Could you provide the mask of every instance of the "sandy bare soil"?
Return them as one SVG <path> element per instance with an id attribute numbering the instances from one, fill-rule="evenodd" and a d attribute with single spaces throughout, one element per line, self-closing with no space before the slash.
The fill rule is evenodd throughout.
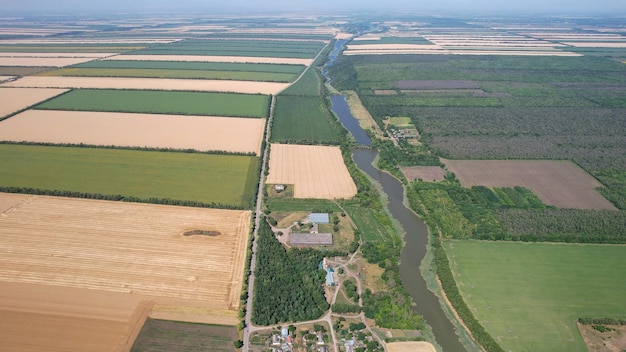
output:
<path id="1" fill-rule="evenodd" d="M 311 66 L 313 59 L 283 58 L 260 57 L 228 56 L 217 56 L 183 55 L 118 55 L 106 58 L 105 60 L 120 60 L 143 61 L 176 61 L 199 62 L 220 62 L 243 63 L 258 63 L 281 64 L 290 64 Z"/>
<path id="2" fill-rule="evenodd" d="M 531 160 L 442 160 L 450 171 L 454 173 L 464 187 L 479 185 L 490 187 L 505 187 L 522 186 L 530 189 L 546 204 L 564 208 L 593 209 L 616 209 L 613 205 L 599 194 L 594 188 L 602 186 L 598 181 L 576 165 L 569 161 Z"/>
<path id="3" fill-rule="evenodd" d="M 67 89 L 30 88 L 0 88 L 0 101 L 2 102 L 0 105 L 0 118 L 20 110 L 21 110 L 67 91 Z"/>
<path id="4" fill-rule="evenodd" d="M 143 78 L 101 77 L 62 77 L 28 76 L 12 82 L 4 83 L 0 86 L 15 87 L 63 88 L 83 88 L 106 89 L 145 89 L 164 90 L 197 91 L 230 92 L 253 94 L 276 94 L 288 87 L 289 83 L 254 82 L 248 81 L 222 80 L 180 79 Z"/>
<path id="5" fill-rule="evenodd" d="M 431 343 L 423 341 L 411 341 L 409 342 L 396 342 L 388 343 L 386 344 L 388 352 L 436 352 L 435 347 Z"/>
<path id="6" fill-rule="evenodd" d="M 250 219 L 250 211 L 209 209 L 25 195 L 20 203 L 0 214 L 0 283 L 34 284 L 135 295 L 152 300 L 161 305 L 202 307 L 222 311 L 238 310 Z M 201 230 L 219 232 L 217 236 L 182 236 L 186 231 Z M 9 195 L 9 202 L 15 203 L 17 195 Z M 8 196 L 0 192 L 0 199 Z"/>
<path id="7" fill-rule="evenodd" d="M 16 52 L 0 52 L 0 58 L 12 57 L 31 58 L 101 58 L 113 55 L 117 55 L 117 53 L 67 53 L 58 53 L 54 52 L 46 53 L 17 52 Z"/>
<path id="8" fill-rule="evenodd" d="M 412 181 L 420 179 L 424 181 L 441 181 L 444 179 L 445 171 L 441 167 L 435 166 L 414 166 L 412 167 L 402 167 L 401 169 L 405 177 L 410 181 Z"/>
<path id="9" fill-rule="evenodd" d="M 94 60 L 94 58 L 86 57 L 0 57 L 0 66 L 34 67 L 62 67 L 77 64 Z"/>
<path id="10" fill-rule="evenodd" d="M 622 352 L 626 350 L 626 326 L 616 326 L 612 325 L 604 326 L 613 330 L 602 333 L 596 330 L 590 325 L 584 325 L 577 323 L 577 326 L 584 340 L 589 352 Z"/>
<path id="11" fill-rule="evenodd" d="M 294 145 L 272 144 L 270 149 L 269 172 L 266 182 L 270 184 L 294 184 L 294 198 L 320 198 L 324 199 L 351 198 L 356 194 L 357 189 L 343 161 L 339 147 L 323 146 Z"/>
<path id="12" fill-rule="evenodd" d="M 259 154 L 263 135 L 265 119 L 203 116 L 119 113 L 74 111 L 28 110 L 0 122 L 0 140 L 57 143 L 128 146 L 182 149 L 195 149 L 201 151 L 223 151 Z"/>
<path id="13" fill-rule="evenodd" d="M 372 130 L 378 134 L 378 133 L 382 134 L 382 132 L 373 118 L 367 109 L 363 105 L 357 93 L 353 91 L 345 91 L 347 102 L 354 117 L 359 121 L 359 125 L 363 128 Z"/>

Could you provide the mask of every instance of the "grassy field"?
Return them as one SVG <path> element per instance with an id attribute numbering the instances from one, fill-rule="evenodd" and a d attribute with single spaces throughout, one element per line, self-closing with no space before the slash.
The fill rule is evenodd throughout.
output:
<path id="1" fill-rule="evenodd" d="M 370 209 L 361 207 L 356 205 L 352 206 L 347 205 L 343 207 L 354 222 L 361 233 L 363 241 L 368 242 L 383 242 L 397 238 L 397 234 L 393 230 L 390 223 L 387 227 L 381 223 L 389 220 L 387 218 L 381 219 L 378 213 Z"/>
<path id="2" fill-rule="evenodd" d="M 229 80 L 257 81 L 272 82 L 280 82 L 287 83 L 293 81 L 298 74 L 290 73 L 258 72 L 234 71 L 213 71 L 173 69 L 147 69 L 125 68 L 65 68 L 56 70 L 49 71 L 39 74 L 41 76 L 61 76 L 84 77 L 125 77 L 148 78 L 167 78 L 190 79 L 206 79 Z"/>
<path id="3" fill-rule="evenodd" d="M 144 325 L 131 350 L 134 352 L 161 352 L 178 351 L 182 352 L 199 351 L 210 351 L 225 352 L 235 351 L 233 343 L 235 339 L 237 332 L 235 327 L 228 326 L 197 324 L 162 320 L 148 319 Z"/>
<path id="4" fill-rule="evenodd" d="M 226 93 L 182 92 L 131 90 L 74 90 L 37 106 L 38 109 L 122 112 L 197 115 L 230 116 L 243 117 L 255 117 L 262 118 L 267 116 L 269 105 L 269 98 L 264 95 L 254 95 Z"/>
<path id="5" fill-rule="evenodd" d="M 299 80 L 280 93 L 282 95 L 305 96 L 320 96 L 320 88 L 321 84 L 319 76 L 314 67 L 310 67 L 302 76 Z"/>
<path id="6" fill-rule="evenodd" d="M 128 51 L 133 50 L 138 50 L 146 48 L 146 45 L 136 44 L 122 44 L 118 43 L 114 44 L 57 44 L 47 43 L 45 44 L 6 44 L 0 45 L 0 52 L 39 52 L 43 53 L 50 52 L 64 52 L 83 53 L 98 52 L 111 53 Z"/>
<path id="7" fill-rule="evenodd" d="M 161 55 L 166 54 L 191 55 L 243 56 L 260 57 L 280 57 L 303 58 L 312 58 L 324 47 L 325 43 L 318 41 L 297 41 L 275 40 L 247 40 L 217 39 L 211 40 L 191 39 L 157 46 L 134 52 L 134 54 L 144 55 L 148 54 Z"/>
<path id="8" fill-rule="evenodd" d="M 130 69 L 148 69 L 171 70 L 193 70 L 216 71 L 228 71 L 259 72 L 284 73 L 298 74 L 302 72 L 305 67 L 301 65 L 273 64 L 241 63 L 207 62 L 164 61 L 134 61 L 112 60 L 98 60 L 72 66 L 74 68 L 100 68 L 119 69 L 123 68 Z"/>
<path id="9" fill-rule="evenodd" d="M 53 147 L 14 145 L 0 145 L 0 162 L 3 166 L 3 171 L 0 175 L 0 186 L 25 187 L 46 190 L 56 190 L 129 196 L 145 199 L 153 198 L 195 201 L 206 203 L 217 203 L 236 207 L 247 208 L 251 207 L 257 180 L 258 158 L 250 156 L 216 155 L 105 149 Z"/>
<path id="10" fill-rule="evenodd" d="M 338 124 L 334 118 L 330 114 L 321 97 L 278 96 L 277 101 L 271 137 L 273 142 L 290 143 L 320 143 L 337 144 L 339 141 L 339 129 Z"/>
<path id="11" fill-rule="evenodd" d="M 626 263 L 626 245 L 594 245 L 461 241 L 446 241 L 446 248 L 460 291 L 476 317 L 491 335 L 508 351 L 587 351 L 576 327 L 576 320 L 581 317 L 599 317 L 626 318 L 626 283 L 624 279 Z"/>
<path id="12" fill-rule="evenodd" d="M 281 212 L 285 212 L 306 211 L 310 212 L 314 211 L 329 212 L 340 212 L 341 210 L 337 205 L 337 204 L 332 201 L 321 199 L 297 199 L 273 198 L 268 201 L 268 206 L 272 211 Z"/>

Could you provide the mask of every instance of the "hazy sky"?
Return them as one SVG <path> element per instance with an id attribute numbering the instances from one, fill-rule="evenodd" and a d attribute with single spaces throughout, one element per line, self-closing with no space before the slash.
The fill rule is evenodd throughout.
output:
<path id="1" fill-rule="evenodd" d="M 343 11 L 353 10 L 358 11 L 373 10 L 395 12 L 403 12 L 409 14 L 431 13 L 436 12 L 443 14 L 447 12 L 457 13 L 466 11 L 480 14 L 505 13 L 513 13 L 526 14 L 533 13 L 591 15 L 601 14 L 626 15 L 626 0 L 222 0 L 218 1 L 206 0 L 0 0 L 0 17 L 16 12 L 25 13 L 40 13 L 44 12 L 73 14 L 89 12 L 186 12 L 195 11 L 207 14 L 221 12 L 233 12 L 243 14 L 262 11 L 299 12 L 319 12 L 324 13 L 338 10 Z"/>

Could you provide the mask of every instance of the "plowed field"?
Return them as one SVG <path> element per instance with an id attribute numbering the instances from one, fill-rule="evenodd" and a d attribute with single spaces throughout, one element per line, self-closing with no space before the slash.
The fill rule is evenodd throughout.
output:
<path id="1" fill-rule="evenodd" d="M 266 182 L 270 184 L 294 184 L 294 198 L 321 198 L 325 199 L 350 198 L 356 194 L 357 189 L 343 161 L 339 147 L 320 146 L 272 144 L 270 152 L 269 173 Z"/>
<path id="2" fill-rule="evenodd" d="M 480 186 L 493 187 L 507 187 L 522 186 L 531 189 L 544 203 L 562 208 L 595 209 L 616 209 L 613 205 L 599 194 L 595 189 L 603 185 L 576 165 L 568 161 L 530 160 L 443 160 L 446 165 L 458 178 L 464 187 Z"/>
<path id="3" fill-rule="evenodd" d="M 259 153 L 262 139 L 265 119 L 201 116 L 142 114 L 72 111 L 28 110 L 0 123 L 0 140 L 59 143 L 148 147 L 155 148 L 194 149 L 201 151 L 223 151 L 249 153 Z"/>

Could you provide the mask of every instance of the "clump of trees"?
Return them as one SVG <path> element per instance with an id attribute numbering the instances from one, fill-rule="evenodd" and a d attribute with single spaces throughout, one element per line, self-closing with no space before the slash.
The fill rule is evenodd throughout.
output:
<path id="1" fill-rule="evenodd" d="M 323 257 L 322 252 L 312 249 L 294 249 L 286 250 L 275 238 L 268 223 L 263 219 L 258 231 L 256 277 L 254 290 L 252 322 L 264 326 L 290 321 L 305 321 L 319 318 L 329 307 L 324 295 L 323 286 L 325 278 L 325 271 L 317 268 Z"/>

